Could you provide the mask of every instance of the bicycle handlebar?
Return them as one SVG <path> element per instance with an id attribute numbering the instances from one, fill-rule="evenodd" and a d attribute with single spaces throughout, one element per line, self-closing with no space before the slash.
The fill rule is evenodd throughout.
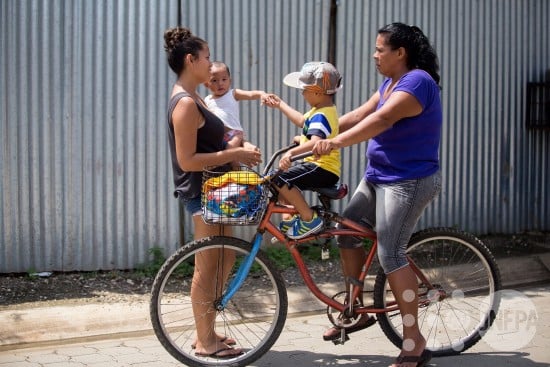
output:
<path id="1" fill-rule="evenodd" d="M 298 143 L 294 142 L 294 143 L 286 147 L 284 147 L 274 153 L 266 165 L 263 171 L 263 175 L 265 176 L 269 171 L 273 165 L 274 162 L 277 157 L 289 150 L 299 145 Z"/>
<path id="2" fill-rule="evenodd" d="M 295 147 L 296 147 L 300 144 L 296 142 L 292 142 L 294 143 L 290 145 L 280 149 L 274 153 L 273 154 L 263 170 L 262 175 L 267 175 L 274 163 L 276 159 L 284 153 Z M 291 162 L 294 162 L 301 159 L 306 158 L 313 155 L 313 152 L 309 151 L 308 151 L 291 157 Z"/>
<path id="3" fill-rule="evenodd" d="M 294 162 L 301 159 L 309 157 L 313 155 L 313 153 L 312 151 L 308 151 L 308 152 L 301 153 L 291 157 L 291 162 Z"/>
<path id="4" fill-rule="evenodd" d="M 300 144 L 294 141 L 291 145 L 284 147 L 280 149 L 273 154 L 263 170 L 262 176 L 267 176 L 274 163 L 276 159 L 284 153 L 295 147 Z M 313 152 L 310 151 L 292 156 L 290 160 L 294 162 L 313 155 Z M 275 172 L 270 175 L 272 179 L 282 172 L 279 169 Z"/>

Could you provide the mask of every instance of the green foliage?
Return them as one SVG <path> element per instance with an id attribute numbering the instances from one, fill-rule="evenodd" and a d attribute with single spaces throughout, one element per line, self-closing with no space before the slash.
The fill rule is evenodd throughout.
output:
<path id="1" fill-rule="evenodd" d="M 36 276 L 36 270 L 33 268 L 29 268 L 27 271 L 27 275 L 29 278 L 30 279 L 37 279 L 39 278 L 37 274 Z"/>
<path id="2" fill-rule="evenodd" d="M 135 271 L 135 275 L 139 276 L 148 277 L 155 277 L 158 272 L 166 260 L 166 258 L 164 255 L 164 249 L 160 247 L 156 246 L 148 250 L 149 257 L 149 261 L 136 267 Z M 184 262 L 179 265 L 174 271 L 175 274 L 185 277 L 193 274 L 193 261 L 191 258 L 190 262 Z"/>
<path id="3" fill-rule="evenodd" d="M 367 252 L 371 249 L 373 245 L 373 241 L 371 239 L 365 238 L 363 240 L 364 247 Z"/>
<path id="4" fill-rule="evenodd" d="M 182 277 L 187 277 L 192 276 L 194 271 L 194 267 L 192 262 L 182 262 L 174 271 L 174 273 Z"/>
<path id="5" fill-rule="evenodd" d="M 81 276 L 85 279 L 93 279 L 97 277 L 99 273 L 97 272 L 99 271 L 88 271 L 90 272 L 85 272 L 81 273 Z M 119 273 L 115 271 L 114 271 L 111 273 Z M 114 276 L 113 277 L 114 279 Z"/>
<path id="6" fill-rule="evenodd" d="M 159 247 L 153 247 L 148 250 L 149 256 L 149 260 L 145 263 L 138 266 L 135 270 L 136 275 L 147 277 L 154 277 L 158 272 L 166 259 L 163 248 Z M 283 246 L 266 246 L 263 250 L 271 261 L 280 269 L 284 270 L 291 267 L 296 267 L 295 263 L 289 251 Z M 321 256 L 322 246 L 318 244 L 312 243 L 299 246 L 298 250 L 306 263 L 323 261 Z M 185 276 L 189 276 L 193 274 L 193 267 L 192 260 L 185 262 L 179 265 L 175 271 L 177 275 Z M 336 260 L 339 259 L 339 252 L 337 247 L 333 245 L 328 246 L 330 259 Z M 364 243 L 365 248 L 368 252 L 372 246 L 372 241 L 365 238 Z M 251 270 L 252 275 L 260 270 L 259 265 L 254 264 Z"/>
<path id="7" fill-rule="evenodd" d="M 166 259 L 164 255 L 164 251 L 161 247 L 155 246 L 148 250 L 149 257 L 149 261 L 143 264 L 138 265 L 136 269 L 135 268 L 136 273 L 140 274 L 147 277 L 154 277 L 158 272 Z"/>
<path id="8" fill-rule="evenodd" d="M 270 246 L 264 249 L 268 257 L 279 269 L 283 270 L 295 266 L 294 261 L 289 251 L 285 247 L 279 246 Z"/>
<path id="9" fill-rule="evenodd" d="M 269 258 L 279 269 L 283 270 L 292 267 L 296 267 L 295 263 L 289 251 L 283 246 L 270 246 L 264 250 L 267 254 Z M 313 244 L 301 245 L 298 249 L 305 263 L 323 261 L 321 256 L 322 250 L 322 246 L 311 243 Z M 339 250 L 334 246 L 328 246 L 330 259 L 339 259 Z"/>
<path id="10" fill-rule="evenodd" d="M 270 246 L 264 249 L 270 259 L 279 269 L 283 270 L 292 267 L 296 267 L 295 263 L 289 251 L 283 246 Z M 305 263 L 324 261 L 322 259 L 322 244 L 310 243 L 304 245 L 300 245 L 298 249 Z M 338 260 L 340 257 L 338 247 L 333 244 L 328 245 L 329 254 L 329 258 L 333 260 Z M 373 242 L 372 240 L 365 238 L 363 241 L 365 250 L 368 252 L 372 248 Z"/>

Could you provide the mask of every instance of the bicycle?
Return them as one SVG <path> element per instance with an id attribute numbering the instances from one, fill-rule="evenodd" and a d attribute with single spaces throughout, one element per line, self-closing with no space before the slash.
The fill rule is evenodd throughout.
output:
<path id="1" fill-rule="evenodd" d="M 285 283 L 280 273 L 261 248 L 263 237 L 266 232 L 283 244 L 290 253 L 307 287 L 316 298 L 327 305 L 327 315 L 331 323 L 341 329 L 341 335 L 334 343 L 344 343 L 348 338 L 345 330 L 357 324 L 363 314 L 375 314 L 381 328 L 390 341 L 400 349 L 402 344 L 401 321 L 399 311 L 382 269 L 377 272 L 373 292 L 373 304 L 365 305 L 360 301 L 366 277 L 375 257 L 377 244 L 375 232 L 340 216 L 331 209 L 331 201 L 343 198 L 347 193 L 347 186 L 342 184 L 335 188 L 315 190 L 321 204 L 314 207 L 325 222 L 325 230 L 302 239 L 292 240 L 285 236 L 272 221 L 273 214 L 296 213 L 293 207 L 278 204 L 277 192 L 270 184 L 277 172 L 268 174 L 276 158 L 291 148 L 291 145 L 274 153 L 261 175 L 264 195 L 258 195 L 259 204 L 250 215 L 225 219 L 232 224 L 258 224 L 252 242 L 233 237 L 216 236 L 190 242 L 169 257 L 159 271 L 152 286 L 150 312 L 153 327 L 157 337 L 166 350 L 176 359 L 189 366 L 245 366 L 258 359 L 268 351 L 279 337 L 287 317 L 288 303 Z M 419 281 L 419 310 L 418 323 L 428 343 L 427 347 L 434 356 L 456 355 L 476 344 L 493 323 L 500 302 L 497 291 L 501 289 L 500 275 L 495 259 L 486 246 L 473 235 L 453 228 L 431 228 L 414 233 L 408 245 L 408 260 Z M 235 339 L 243 353 L 230 358 L 211 358 L 194 355 L 195 328 L 190 291 L 194 260 L 203 250 L 233 250 L 236 256 L 229 281 L 216 289 L 220 291 L 211 302 L 210 312 L 216 312 L 215 329 L 217 333 Z M 323 293 L 312 278 L 299 250 L 300 246 L 321 246 L 325 252 L 336 236 L 352 236 L 373 241 L 364 268 L 358 279 L 350 279 L 348 289 L 331 296 Z M 292 159 L 302 159 L 303 154 Z"/>

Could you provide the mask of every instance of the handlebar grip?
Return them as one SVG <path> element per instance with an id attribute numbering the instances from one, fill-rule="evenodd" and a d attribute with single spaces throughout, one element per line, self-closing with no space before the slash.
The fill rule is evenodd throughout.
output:
<path id="1" fill-rule="evenodd" d="M 263 171 L 263 175 L 265 175 L 268 173 L 276 159 L 278 157 L 287 151 L 299 145 L 299 143 L 295 142 L 293 142 L 293 143 L 275 152 L 270 159 L 266 165 Z"/>
<path id="2" fill-rule="evenodd" d="M 277 176 L 283 172 L 280 168 L 270 173 L 268 173 L 268 168 L 270 168 L 277 154 L 271 158 L 271 159 L 269 163 L 264 170 L 263 175 L 264 177 L 269 176 L 269 179 L 272 180 L 277 177 Z M 292 162 L 306 158 L 313 155 L 313 151 L 308 151 L 291 157 L 290 160 Z M 289 149 L 289 147 L 285 148 L 282 149 L 290 150 Z"/>
<path id="3" fill-rule="evenodd" d="M 313 153 L 312 151 L 308 151 L 308 152 L 301 153 L 291 157 L 290 161 L 293 162 L 298 161 L 296 160 L 301 160 L 301 159 L 309 157 L 313 155 Z"/>

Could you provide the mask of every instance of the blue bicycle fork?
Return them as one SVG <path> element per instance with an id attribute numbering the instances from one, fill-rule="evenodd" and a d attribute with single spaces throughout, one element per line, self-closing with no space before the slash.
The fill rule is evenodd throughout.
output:
<path id="1" fill-rule="evenodd" d="M 252 248 L 249 254 L 245 258 L 243 262 L 240 266 L 237 272 L 231 281 L 225 293 L 221 299 L 217 307 L 219 309 L 224 309 L 228 302 L 239 289 L 248 275 L 254 260 L 261 246 L 263 235 L 257 232 L 252 243 Z"/>

